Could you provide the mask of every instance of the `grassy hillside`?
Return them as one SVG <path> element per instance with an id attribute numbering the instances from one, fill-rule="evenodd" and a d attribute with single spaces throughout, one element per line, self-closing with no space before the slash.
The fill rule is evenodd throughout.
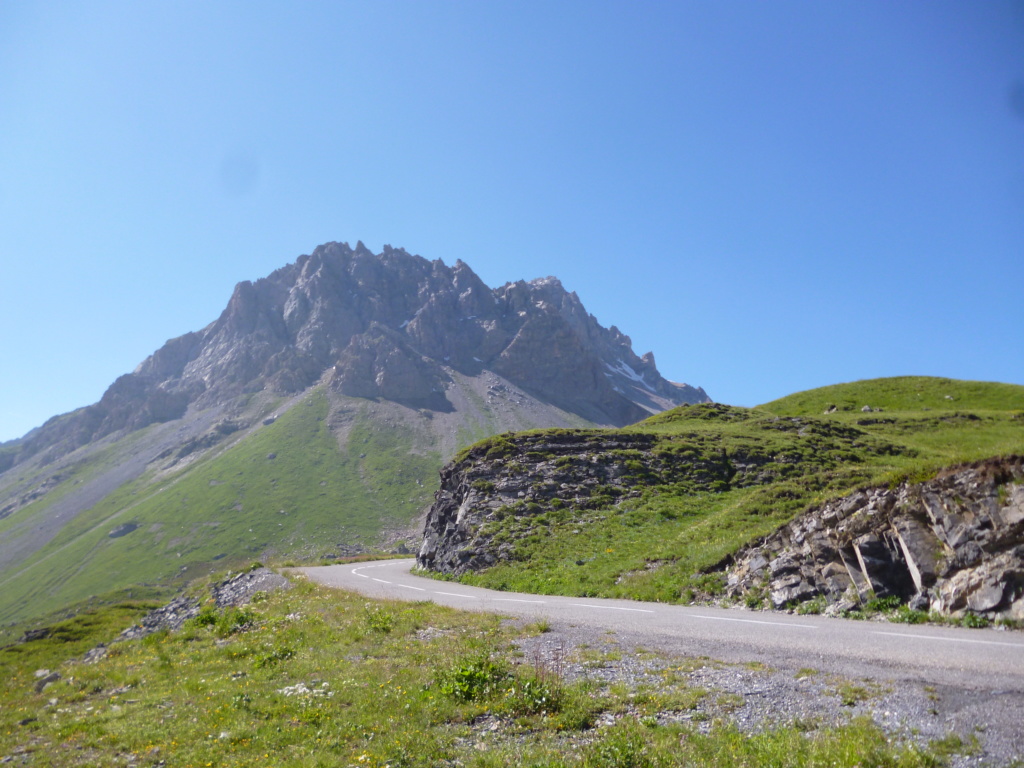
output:
<path id="1" fill-rule="evenodd" d="M 443 460 L 468 442 L 498 432 L 544 424 L 587 426 L 586 421 L 534 399 L 490 373 L 475 378 L 455 374 L 447 395 L 454 407 L 448 413 L 417 410 L 386 401 L 346 397 L 327 384 L 287 401 L 261 394 L 190 416 L 82 448 L 50 464 L 42 460 L 18 466 L 0 475 L 0 640 L 20 634 L 26 622 L 84 600 L 94 604 L 104 595 L 140 585 L 166 592 L 208 570 L 265 559 L 310 561 L 356 548 L 418 547 L 415 519 L 429 507 Z"/>
<path id="2" fill-rule="evenodd" d="M 175 585 L 208 570 L 212 564 L 244 563 L 274 554 L 313 558 L 334 550 L 338 544 L 373 543 L 383 528 L 406 525 L 429 500 L 434 489 L 430 483 L 441 460 L 439 455 L 412 452 L 411 437 L 401 429 L 370 421 L 358 412 L 351 415 L 344 449 L 328 426 L 329 404 L 326 394 L 315 390 L 301 403 L 235 445 L 168 475 L 156 469 L 119 489 L 65 525 L 28 565 L 5 575 L 0 584 L 4 597 L 0 621 L 11 622 L 121 587 L 138 584 Z"/>
<path id="3" fill-rule="evenodd" d="M 894 484 L 906 478 L 925 479 L 943 466 L 1003 454 L 1024 452 L 1024 387 L 922 378 L 901 378 L 847 384 L 800 394 L 753 409 L 708 405 L 683 407 L 658 415 L 626 430 L 657 435 L 655 454 L 673 455 L 695 467 L 715 467 L 714 482 L 695 483 L 677 474 L 641 472 L 635 477 L 640 496 L 579 511 L 560 501 L 534 515 L 510 515 L 486 523 L 496 542 L 513 543 L 511 561 L 461 578 L 467 583 L 515 591 L 631 598 L 680 603 L 721 593 L 724 577 L 715 567 L 743 545 L 770 532 L 810 506 L 872 484 Z M 513 457 L 527 466 L 546 457 Z M 862 413 L 863 404 L 884 410 Z"/>
<path id="4" fill-rule="evenodd" d="M 955 380 L 935 377 L 909 376 L 869 380 L 833 385 L 793 394 L 758 407 L 775 413 L 794 416 L 817 415 L 832 407 L 842 411 L 860 411 L 865 405 L 890 411 L 912 412 L 933 410 L 942 411 L 956 410 L 979 411 L 1024 411 L 1024 385 Z"/>
<path id="5" fill-rule="evenodd" d="M 490 768 L 515 765 L 608 768 L 788 766 L 936 766 L 969 746 L 953 735 L 924 747 L 894 741 L 866 718 L 833 727 L 817 720 L 783 724 L 752 737 L 727 722 L 729 715 L 744 704 L 743 697 L 693 685 L 687 676 L 705 661 L 680 662 L 646 655 L 645 673 L 626 683 L 608 683 L 599 672 L 618 657 L 615 647 L 584 649 L 555 663 L 517 656 L 513 642 L 548 629 L 543 626 L 519 628 L 494 616 L 457 612 L 428 603 L 390 604 L 302 584 L 239 609 L 207 610 L 180 631 L 112 645 L 106 657 L 88 665 L 73 660 L 139 617 L 146 606 L 123 602 L 54 626 L 51 636 L 0 650 L 0 670 L 5 682 L 4 708 L 0 709 L 0 760 L 58 766 L 172 765 L 187 768 L 203 766 L 404 766 L 408 768 L 456 765 Z M 837 678 L 823 694 L 850 704 L 872 695 L 866 688 Z M 562 673 L 564 663 L 584 664 L 599 673 L 570 681 Z M 62 678 L 37 691 L 37 669 L 56 671 Z"/>

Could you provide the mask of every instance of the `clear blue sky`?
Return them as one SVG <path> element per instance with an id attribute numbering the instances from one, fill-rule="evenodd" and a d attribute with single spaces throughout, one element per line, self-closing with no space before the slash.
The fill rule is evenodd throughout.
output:
<path id="1" fill-rule="evenodd" d="M 1024 383 L 1024 2 L 633 2 L 489 0 L 485 2 L 24 2 L 5 0 L 0 6 L 0 439 L 15 438 L 55 414 L 94 402 L 117 376 L 130 370 L 165 341 L 216 319 L 237 281 L 261 277 L 329 240 L 400 246 L 431 259 L 464 260 L 490 285 L 555 274 L 604 325 L 615 324 L 672 379 L 702 386 L 718 401 L 750 406 L 802 389 L 863 378 L 915 374 Z"/>

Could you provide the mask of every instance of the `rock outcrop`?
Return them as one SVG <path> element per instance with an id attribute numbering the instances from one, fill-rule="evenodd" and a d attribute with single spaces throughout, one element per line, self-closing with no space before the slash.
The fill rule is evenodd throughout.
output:
<path id="1" fill-rule="evenodd" d="M 267 593 L 291 587 L 291 582 L 285 577 L 263 566 L 234 575 L 210 586 L 210 600 L 217 608 L 236 607 L 248 604 L 258 592 Z M 168 603 L 150 612 L 138 623 L 121 632 L 110 644 L 142 638 L 161 630 L 176 630 L 181 628 L 186 621 L 199 615 L 202 606 L 199 599 L 183 595 L 173 599 Z M 108 644 L 100 644 L 86 653 L 84 661 L 94 661 L 105 656 L 108 651 Z"/>
<path id="2" fill-rule="evenodd" d="M 781 478 L 816 472 L 843 463 L 853 444 L 862 450 L 885 454 L 897 449 L 854 428 L 810 419 L 774 418 L 716 404 L 700 404 L 683 409 L 695 420 L 749 420 L 754 425 L 749 440 L 725 450 L 717 439 L 690 433 L 677 437 L 631 430 L 557 430 L 496 436 L 476 445 L 441 470 L 441 484 L 426 520 L 418 562 L 422 568 L 456 575 L 514 559 L 517 538 L 532 534 L 531 517 L 562 509 L 585 527 L 589 515 L 639 495 L 652 486 L 670 487 L 677 493 L 719 491 L 768 484 Z M 780 430 L 800 441 L 792 452 L 780 451 L 776 439 Z M 514 526 L 508 518 L 518 518 L 523 524 Z M 806 455 L 795 452 L 798 444 Z"/>
<path id="3" fill-rule="evenodd" d="M 925 482 L 865 489 L 808 511 L 758 544 L 738 553 L 728 572 L 728 592 L 735 597 L 756 593 L 766 594 L 774 607 L 780 608 L 820 597 L 841 609 L 869 597 L 898 596 L 913 608 L 954 615 L 968 612 L 1024 620 L 1024 456 L 1011 456 L 951 468 Z"/>
<path id="4" fill-rule="evenodd" d="M 131 372 L 117 379 L 98 403 L 56 418 L 0 450 L 0 472 L 46 449 L 58 456 L 111 433 L 180 418 L 190 406 L 207 407 L 264 388 L 284 395 L 310 387 L 327 372 L 341 392 L 443 411 L 450 407 L 443 392 L 450 372 L 475 375 L 488 368 L 542 400 L 598 424 L 624 425 L 679 404 L 708 401 L 704 390 L 667 381 L 658 373 L 652 353 L 637 357 L 628 338 L 613 326 L 606 330 L 556 278 L 514 282 L 492 290 L 461 260 L 451 267 L 387 246 L 376 256 L 361 244 L 328 243 L 263 279 L 239 283 L 221 316 L 207 327 L 171 340 Z"/>

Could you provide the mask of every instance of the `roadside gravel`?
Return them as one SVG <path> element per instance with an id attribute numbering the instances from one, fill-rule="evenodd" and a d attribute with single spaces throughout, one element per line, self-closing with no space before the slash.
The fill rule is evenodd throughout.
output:
<path id="1" fill-rule="evenodd" d="M 683 658 L 638 645 L 622 633 L 597 632 L 587 627 L 550 623 L 550 630 L 518 641 L 524 664 L 541 665 L 569 682 L 584 679 L 656 689 L 665 684 L 666 674 L 708 692 L 691 711 L 659 714 L 659 723 L 687 721 L 705 732 L 716 723 L 731 723 L 747 733 L 779 725 L 796 724 L 810 733 L 819 728 L 841 724 L 857 717 L 869 717 L 894 739 L 923 746 L 956 735 L 963 745 L 949 762 L 955 768 L 971 766 L 1010 766 L 1024 763 L 1024 696 L 1018 693 L 956 688 L 903 680 L 849 679 L 812 668 L 780 669 L 757 664 L 726 663 L 709 658 Z M 606 714 L 598 726 L 612 725 L 617 717 Z"/>

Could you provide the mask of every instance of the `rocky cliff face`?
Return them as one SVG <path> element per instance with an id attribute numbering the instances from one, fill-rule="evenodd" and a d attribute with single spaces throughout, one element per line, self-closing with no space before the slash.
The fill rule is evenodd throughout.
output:
<path id="1" fill-rule="evenodd" d="M 1024 619 L 1024 457 L 1012 456 L 949 469 L 931 481 L 863 490 L 809 511 L 762 542 L 739 553 L 728 574 L 729 591 L 734 597 L 765 590 L 776 608 L 822 597 L 838 609 L 852 607 L 858 598 L 895 595 L 910 602 L 910 607 L 957 615 L 967 611 L 994 617 Z"/>
<path id="2" fill-rule="evenodd" d="M 447 410 L 445 388 L 453 371 L 474 376 L 488 369 L 543 400 L 598 424 L 623 425 L 681 403 L 707 401 L 704 390 L 662 379 L 650 353 L 638 358 L 628 338 L 614 327 L 605 330 L 554 277 L 488 288 L 463 261 L 450 267 L 388 246 L 375 255 L 360 243 L 353 249 L 346 244 L 328 243 L 265 278 L 238 284 L 222 316 L 204 329 L 173 339 L 110 387 L 99 403 L 54 419 L 4 451 L 0 471 L 47 448 L 59 455 L 110 433 L 179 418 L 190 406 L 205 407 L 253 391 L 297 392 L 317 382 L 326 372 L 342 394 L 390 400 L 433 410 Z"/>
<path id="3" fill-rule="evenodd" d="M 553 516 L 566 515 L 579 534 L 645 492 L 681 494 L 712 493 L 779 484 L 782 497 L 795 492 L 797 478 L 820 479 L 836 470 L 902 450 L 872 438 L 853 427 L 814 419 L 757 417 L 712 403 L 679 410 L 718 419 L 746 418 L 754 425 L 742 439 L 725 445 L 716 433 L 683 432 L 673 435 L 627 430 L 559 430 L 496 436 L 476 445 L 441 470 L 441 486 L 427 515 L 418 565 L 455 576 L 518 559 L 520 542 L 536 535 Z M 756 545 L 746 548 L 714 568 L 726 570 L 727 595 L 734 599 L 762 597 L 777 609 L 814 599 L 823 600 L 835 614 L 871 598 L 894 596 L 916 609 L 956 615 L 966 612 L 1024 620 L 1024 456 L 1011 456 L 948 469 L 928 482 L 862 489 L 803 513 Z M 769 438 L 777 430 L 795 438 L 789 445 Z"/>
<path id="4" fill-rule="evenodd" d="M 456 575 L 514 559 L 517 539 L 532 534 L 530 518 L 563 508 L 585 527 L 591 514 L 607 514 L 607 509 L 624 500 L 640 496 L 649 487 L 671 488 L 674 493 L 718 492 L 769 484 L 783 477 L 793 478 L 843 464 L 853 444 L 868 452 L 889 453 L 893 446 L 873 440 L 854 428 L 811 420 L 767 418 L 759 420 L 760 437 L 755 430 L 747 440 L 725 449 L 716 436 L 687 433 L 678 437 L 629 430 L 560 430 L 497 436 L 478 444 L 441 470 L 441 484 L 425 522 L 424 538 L 418 558 L 420 567 Z M 750 414 L 725 406 L 709 404 L 686 409 L 712 420 L 753 419 Z M 782 451 L 769 434 L 799 434 L 805 450 L 814 456 L 798 460 L 795 452 Z M 511 526 L 509 518 L 516 518 L 520 524 Z"/>

